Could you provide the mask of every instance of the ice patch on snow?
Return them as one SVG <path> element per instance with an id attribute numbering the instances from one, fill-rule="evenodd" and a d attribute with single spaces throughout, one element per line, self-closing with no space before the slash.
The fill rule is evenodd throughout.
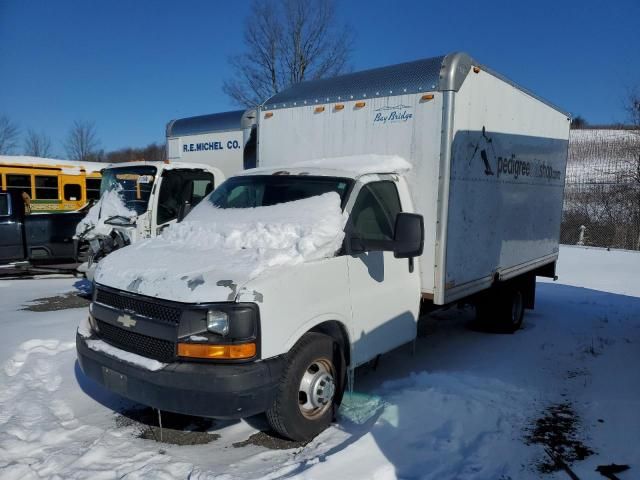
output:
<path id="1" fill-rule="evenodd" d="M 135 365 L 152 371 L 156 371 L 164 368 L 167 364 L 132 353 L 121 350 L 106 343 L 101 340 L 87 340 L 86 343 L 89 348 L 95 351 L 98 351 Z"/>
<path id="2" fill-rule="evenodd" d="M 80 235 L 93 228 L 93 234 L 107 234 L 111 231 L 112 227 L 104 223 L 105 220 L 114 216 L 121 216 L 134 219 L 138 214 L 134 211 L 129 209 L 124 203 L 120 194 L 122 187 L 118 184 L 116 187 L 103 193 L 101 197 L 96 204 L 91 207 L 87 214 L 79 223 L 76 228 L 76 235 Z"/>
<path id="3" fill-rule="evenodd" d="M 167 228 L 160 236 L 137 243 L 114 252 L 99 264 L 95 277 L 97 283 L 146 295 L 187 302 L 226 300 L 233 300 L 243 283 L 270 269 L 289 266 L 334 256 L 342 244 L 346 219 L 342 212 L 339 194 L 332 193 L 272 206 L 242 209 L 220 209 L 205 201 L 201 202 L 184 221 Z M 193 279 L 198 279 L 196 288 Z"/>

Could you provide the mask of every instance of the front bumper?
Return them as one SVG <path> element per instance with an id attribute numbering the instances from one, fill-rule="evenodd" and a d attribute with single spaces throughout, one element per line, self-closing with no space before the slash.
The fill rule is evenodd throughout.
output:
<path id="1" fill-rule="evenodd" d="M 102 352 L 91 350 L 81 335 L 76 334 L 77 353 L 79 364 L 84 374 L 114 392 L 139 403 L 170 412 L 216 418 L 241 418 L 264 412 L 270 407 L 273 402 L 284 364 L 283 356 L 270 359 L 242 364 L 221 364 L 193 362 L 177 362 L 171 363 L 161 370 L 153 371 L 134 365 Z"/>

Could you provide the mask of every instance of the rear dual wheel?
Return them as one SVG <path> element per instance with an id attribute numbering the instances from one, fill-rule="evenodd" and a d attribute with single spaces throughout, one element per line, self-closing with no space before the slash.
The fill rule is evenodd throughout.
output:
<path id="1" fill-rule="evenodd" d="M 514 333 L 522 327 L 525 309 L 524 304 L 524 297 L 522 291 L 515 287 L 498 287 L 485 295 L 476 305 L 476 316 L 478 321 L 493 331 L 497 331 L 501 333 Z"/>
<path id="2" fill-rule="evenodd" d="M 334 417 L 340 402 L 344 386 L 345 375 L 344 356 L 339 344 L 330 336 L 319 333 L 312 332 L 304 335 L 288 354 L 287 365 L 281 379 L 274 403 L 266 413 L 271 428 L 284 437 L 297 441 L 306 441 L 310 440 L 329 426 Z"/>

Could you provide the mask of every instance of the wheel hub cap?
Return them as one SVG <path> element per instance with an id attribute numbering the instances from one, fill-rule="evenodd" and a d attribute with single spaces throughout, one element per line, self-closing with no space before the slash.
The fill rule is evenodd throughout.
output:
<path id="1" fill-rule="evenodd" d="M 299 390 L 299 405 L 302 413 L 306 416 L 314 416 L 322 413 L 331 405 L 335 392 L 335 383 L 328 365 L 321 361 L 316 361 L 309 366 L 302 377 Z"/>

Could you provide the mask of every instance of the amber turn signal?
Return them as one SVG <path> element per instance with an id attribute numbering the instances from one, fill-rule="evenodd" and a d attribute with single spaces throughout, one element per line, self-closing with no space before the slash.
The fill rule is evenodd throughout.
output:
<path id="1" fill-rule="evenodd" d="M 362 108 L 367 104 L 363 101 L 358 101 L 360 102 L 356 102 L 355 105 L 356 108 Z"/>
<path id="2" fill-rule="evenodd" d="M 344 108 L 344 104 L 336 104 L 335 103 L 334 108 L 336 111 L 343 110 Z"/>
<path id="3" fill-rule="evenodd" d="M 273 117 L 273 112 L 266 112 L 264 116 L 264 118 L 269 118 Z"/>
<path id="4" fill-rule="evenodd" d="M 324 112 L 325 108 L 324 106 L 317 106 L 314 111 L 316 112 L 314 113 L 319 113 Z"/>
<path id="5" fill-rule="evenodd" d="M 178 343 L 178 356 L 183 357 L 209 359 L 247 359 L 255 356 L 256 352 L 256 343 L 251 343 L 220 345 L 184 343 Z"/>
<path id="6" fill-rule="evenodd" d="M 423 101 L 429 101 L 433 99 L 434 97 L 434 95 L 432 94 L 426 94 L 421 97 L 422 102 Z"/>

